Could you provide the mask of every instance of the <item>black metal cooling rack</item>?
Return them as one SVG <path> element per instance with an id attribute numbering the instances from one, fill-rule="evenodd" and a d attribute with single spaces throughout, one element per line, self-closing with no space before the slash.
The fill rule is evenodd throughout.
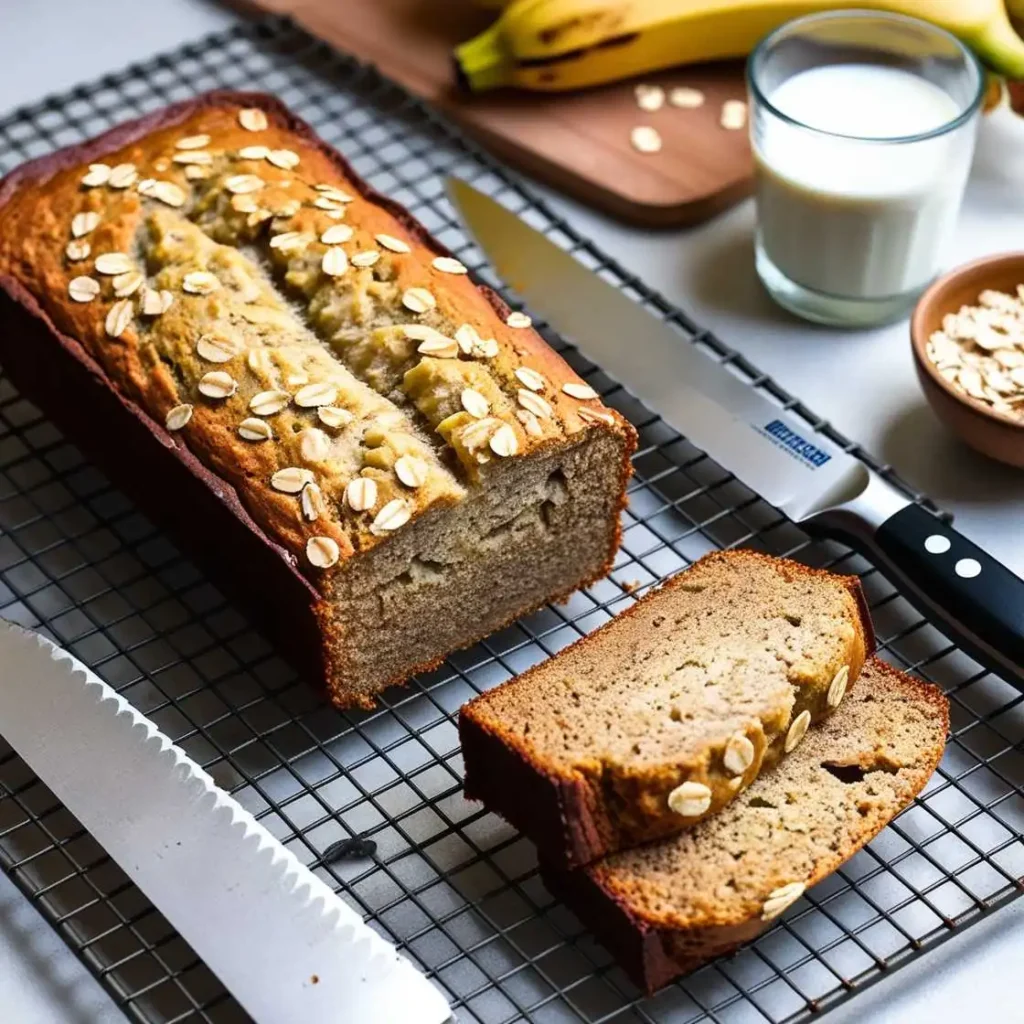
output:
<path id="1" fill-rule="evenodd" d="M 641 437 L 621 551 L 609 578 L 449 659 L 442 668 L 388 693 L 374 712 L 344 714 L 325 706 L 187 560 L 0 374 L 0 616 L 41 629 L 69 649 L 153 720 L 443 988 L 461 1022 L 784 1022 L 807 1020 L 1019 895 L 1024 853 L 1024 697 L 952 647 L 863 562 L 840 547 L 813 542 L 550 332 L 548 338 L 597 389 L 636 423 Z M 921 799 L 834 876 L 811 891 L 772 930 L 732 958 L 720 959 L 651 998 L 641 998 L 605 953 L 541 886 L 531 844 L 463 798 L 455 714 L 464 700 L 550 655 L 633 601 L 636 593 L 715 547 L 747 545 L 862 574 L 886 657 L 943 685 L 954 705 L 952 736 L 942 767 Z M 494 277 L 463 233 L 443 193 L 443 176 L 456 173 L 491 193 L 680 329 L 681 339 L 706 347 L 749 381 L 892 480 L 893 475 L 591 245 L 436 115 L 372 69 L 317 42 L 285 19 L 243 25 L 0 118 L 0 170 L 177 99 L 215 87 L 256 88 L 275 93 L 341 150 L 375 186 L 399 199 L 486 281 Z M 131 1018 L 149 1022 L 240 1020 L 246 1016 L 170 926 L 16 756 L 0 740 L 0 864 Z M 367 835 L 377 842 L 376 857 L 324 864 L 328 846 L 350 835 Z"/>

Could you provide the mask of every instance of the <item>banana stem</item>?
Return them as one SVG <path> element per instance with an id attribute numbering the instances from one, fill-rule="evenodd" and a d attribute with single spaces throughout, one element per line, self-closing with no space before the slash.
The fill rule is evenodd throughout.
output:
<path id="1" fill-rule="evenodd" d="M 507 84 L 511 58 L 506 49 L 502 33 L 496 23 L 479 35 L 455 48 L 454 59 L 460 83 L 471 91 L 482 91 Z"/>

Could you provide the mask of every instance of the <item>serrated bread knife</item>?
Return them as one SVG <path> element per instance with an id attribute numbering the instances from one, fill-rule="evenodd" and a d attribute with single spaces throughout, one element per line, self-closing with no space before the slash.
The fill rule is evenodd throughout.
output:
<path id="1" fill-rule="evenodd" d="M 809 530 L 844 541 L 875 564 L 940 630 L 982 662 L 1024 690 L 1024 581 L 978 546 L 916 504 L 856 459 L 738 376 L 667 323 L 638 304 L 495 201 L 459 179 L 448 180 L 449 197 L 497 273 L 525 299 L 528 306 L 663 419 L 759 495 Z"/>
<path id="2" fill-rule="evenodd" d="M 441 1024 L 452 1016 L 443 995 L 391 946 L 159 730 L 77 660 L 41 636 L 0 621 L 0 733 L 163 914 L 258 1024 Z"/>

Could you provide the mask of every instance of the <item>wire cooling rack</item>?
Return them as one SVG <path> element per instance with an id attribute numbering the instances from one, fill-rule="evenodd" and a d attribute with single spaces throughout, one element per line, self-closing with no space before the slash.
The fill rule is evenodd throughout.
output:
<path id="1" fill-rule="evenodd" d="M 951 646 L 864 563 L 840 547 L 813 542 L 551 333 L 548 338 L 602 395 L 634 421 L 641 435 L 621 549 L 611 577 L 449 659 L 442 668 L 387 693 L 375 712 L 339 713 L 324 705 L 187 559 L 0 375 L 0 616 L 40 629 L 68 648 L 153 720 L 444 990 L 461 1022 L 790 1022 L 826 1009 L 1020 894 L 1024 808 L 1023 697 Z M 462 797 L 456 714 L 466 700 L 555 652 L 632 602 L 638 592 L 713 548 L 747 545 L 864 575 L 884 655 L 944 686 L 953 704 L 952 738 L 941 768 L 923 797 L 862 852 L 793 907 L 777 926 L 735 956 L 719 960 L 645 999 L 539 881 L 533 848 L 507 826 Z M 892 480 L 893 476 L 582 238 L 436 115 L 373 70 L 320 44 L 285 19 L 240 26 L 0 119 L 0 169 L 99 132 L 116 122 L 213 87 L 256 88 L 275 93 L 341 150 L 376 187 L 400 200 L 484 279 L 499 285 L 459 226 L 442 190 L 443 176 L 456 173 L 496 197 L 679 328 L 681 339 L 709 348 L 747 379 Z M 241 1020 L 246 1016 L 171 927 L 17 757 L 0 740 L 0 864 L 131 1018 L 148 1022 Z M 376 855 L 325 864 L 323 853 L 341 838 L 360 835 L 376 842 Z"/>

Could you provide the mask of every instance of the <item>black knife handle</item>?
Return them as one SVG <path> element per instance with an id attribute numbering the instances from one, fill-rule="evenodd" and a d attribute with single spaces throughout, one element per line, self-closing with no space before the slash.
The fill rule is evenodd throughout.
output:
<path id="1" fill-rule="evenodd" d="M 942 522 L 918 505 L 911 503 L 885 520 L 875 531 L 874 542 L 879 556 L 878 565 L 935 626 L 988 667 L 992 667 L 1020 687 L 1024 664 L 1024 581 L 946 523 Z"/>

